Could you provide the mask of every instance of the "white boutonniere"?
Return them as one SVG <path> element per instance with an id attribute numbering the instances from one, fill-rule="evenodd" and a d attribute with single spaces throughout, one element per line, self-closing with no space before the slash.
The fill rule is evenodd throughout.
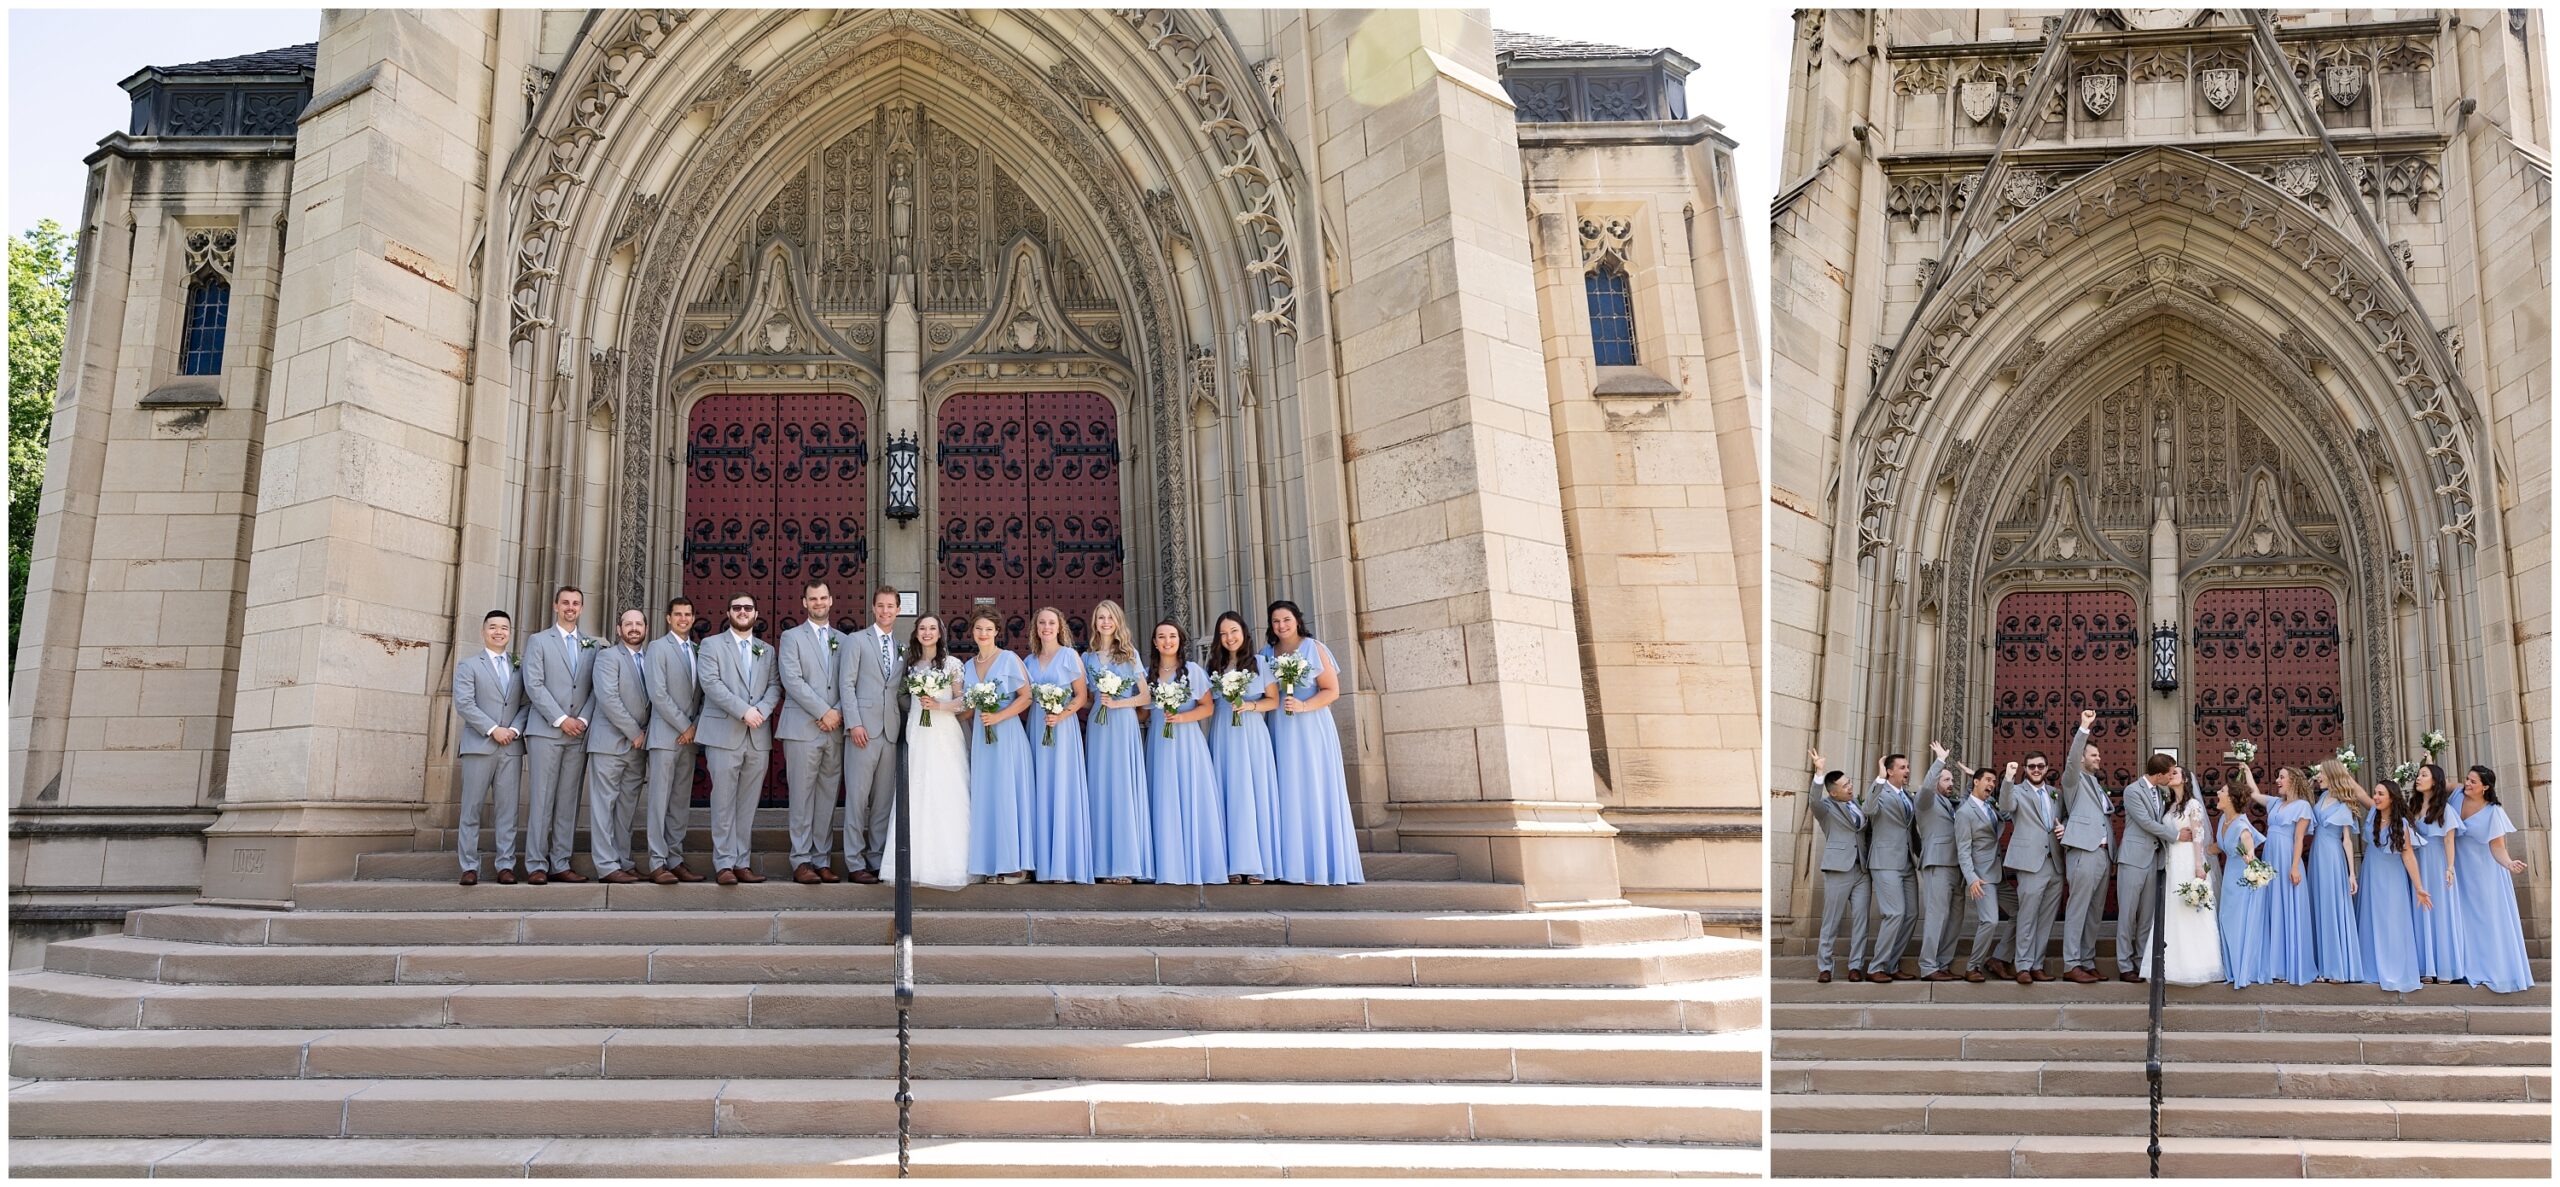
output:
<path id="1" fill-rule="evenodd" d="M 753 657 L 758 658 L 762 658 L 766 653 L 766 649 L 761 643 L 751 645 L 751 652 Z"/>
<path id="2" fill-rule="evenodd" d="M 839 650 L 839 641 L 837 637 L 831 634 L 827 638 L 829 650 L 832 652 Z"/>
<path id="3" fill-rule="evenodd" d="M 517 670 L 521 670 L 521 656 L 511 653 L 507 656 L 511 669 Z"/>
<path id="4" fill-rule="evenodd" d="M 579 644 L 581 650 L 595 650 L 601 646 L 601 639 L 593 637 L 581 637 Z"/>

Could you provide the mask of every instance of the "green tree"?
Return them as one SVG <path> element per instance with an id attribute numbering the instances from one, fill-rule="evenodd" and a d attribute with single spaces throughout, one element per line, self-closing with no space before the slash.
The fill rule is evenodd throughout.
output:
<path id="1" fill-rule="evenodd" d="M 13 665 L 31 563 L 37 513 L 58 386 L 76 246 L 71 236 L 55 221 L 47 219 L 9 241 L 9 311 L 8 330 L 9 420 L 8 436 L 9 660 Z"/>

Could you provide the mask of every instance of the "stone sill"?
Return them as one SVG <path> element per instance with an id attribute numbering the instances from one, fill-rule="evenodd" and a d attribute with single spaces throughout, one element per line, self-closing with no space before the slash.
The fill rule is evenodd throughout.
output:
<path id="1" fill-rule="evenodd" d="M 1681 120 L 1522 122 L 1517 125 L 1518 144 L 1523 149 L 1551 147 L 1586 147 L 1632 145 L 1687 146 L 1711 139 L 1729 150 L 1738 149 L 1738 142 L 1725 134 L 1720 123 L 1700 114 Z"/>
<path id="2" fill-rule="evenodd" d="M 83 165 L 92 165 L 109 156 L 129 158 L 204 158 L 293 160 L 296 140 L 290 137 L 224 136 L 189 137 L 139 136 L 118 132 L 101 139 L 98 148 L 84 158 Z"/>
<path id="3" fill-rule="evenodd" d="M 220 408 L 224 402 L 218 383 L 192 378 L 187 380 L 165 384 L 145 394 L 140 398 L 139 405 L 146 408 Z"/>
<path id="4" fill-rule="evenodd" d="M 1593 390 L 1594 397 L 1676 397 L 1683 394 L 1679 386 L 1640 366 L 1603 366 L 1598 368 L 1599 380 Z"/>

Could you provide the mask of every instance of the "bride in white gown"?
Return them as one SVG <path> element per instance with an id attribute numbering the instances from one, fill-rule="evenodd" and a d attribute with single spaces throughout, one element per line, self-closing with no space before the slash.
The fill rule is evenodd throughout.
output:
<path id="1" fill-rule="evenodd" d="M 954 891 L 968 885 L 967 859 L 970 822 L 969 757 L 959 689 L 964 688 L 960 661 L 943 650 L 943 628 L 939 619 L 928 615 L 918 619 L 906 650 L 899 688 L 904 689 L 904 671 L 941 668 L 951 676 L 951 696 L 932 700 L 930 726 L 920 722 L 927 706 L 923 700 L 909 697 L 904 736 L 907 751 L 909 798 L 914 814 L 910 840 L 915 884 Z M 893 842 L 882 869 L 884 881 L 894 881 L 897 867 Z"/>
<path id="2" fill-rule="evenodd" d="M 2167 980 L 2173 984 L 2192 985 L 2221 982 L 2225 978 L 2215 906 L 2210 900 L 2204 908 L 2191 907 L 2179 896 L 2179 888 L 2189 881 L 2202 880 L 2209 889 L 2218 885 L 2212 874 L 2212 836 L 2201 801 L 2192 785 L 2181 783 L 2167 819 L 2171 826 L 2186 833 L 2188 840 L 2176 842 L 2169 848 L 2166 875 L 2168 894 L 2164 912 Z"/>

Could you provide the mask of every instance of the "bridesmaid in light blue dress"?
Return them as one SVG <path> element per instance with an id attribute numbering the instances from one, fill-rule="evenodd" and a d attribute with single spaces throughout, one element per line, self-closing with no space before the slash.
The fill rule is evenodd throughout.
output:
<path id="1" fill-rule="evenodd" d="M 1206 672 L 1199 663 L 1186 661 L 1189 640 L 1177 624 L 1167 619 L 1154 628 L 1150 685 L 1157 690 L 1176 683 L 1188 691 L 1181 707 L 1169 715 L 1161 705 L 1152 707 L 1145 734 L 1156 881 L 1160 884 L 1224 883 L 1227 877 L 1225 832 L 1221 808 L 1223 794 L 1199 723 L 1216 708 L 1210 697 Z"/>
<path id="2" fill-rule="evenodd" d="M 1084 657 L 1094 704 L 1085 741 L 1086 783 L 1091 800 L 1092 872 L 1098 881 L 1119 884 L 1154 878 L 1146 757 L 1141 735 L 1149 703 L 1144 664 L 1131 635 L 1126 614 L 1115 601 L 1104 600 L 1092 612 L 1090 646 Z M 1131 682 L 1123 696 L 1104 698 L 1096 682 L 1107 671 Z"/>
<path id="3" fill-rule="evenodd" d="M 1308 660 L 1308 673 L 1293 687 L 1283 688 L 1281 710 L 1270 723 L 1280 793 L 1276 833 L 1278 863 L 1274 881 L 1314 884 L 1356 884 L 1364 881 L 1348 796 L 1340 738 L 1329 707 L 1340 694 L 1339 667 L 1324 645 L 1306 636 L 1305 616 L 1293 601 L 1273 601 L 1267 612 L 1267 645 L 1261 652 L 1267 667 L 1280 656 L 1294 654 Z"/>
<path id="4" fill-rule="evenodd" d="M 2303 797 L 2308 784 L 2299 770 L 2286 765 L 2277 769 L 2278 796 L 2272 802 L 2260 792 L 2255 798 L 2269 804 L 2265 859 L 2275 870 L 2267 912 L 2268 924 L 2261 958 L 2255 967 L 2264 973 L 2260 980 L 2307 986 L 2318 977 L 2312 937 L 2313 920 L 2304 868 L 2304 850 L 2309 843 L 2313 806 Z"/>
<path id="5" fill-rule="evenodd" d="M 1073 648 L 1063 613 L 1045 606 L 1034 614 L 1028 672 L 1031 683 L 1066 686 L 1070 699 L 1064 708 L 1053 715 L 1035 705 L 1027 712 L 1024 725 L 1033 772 L 1033 844 L 1030 863 L 1041 882 L 1092 882 L 1091 804 L 1079 714 L 1089 698 L 1083 659 Z"/>
<path id="6" fill-rule="evenodd" d="M 2393 781 L 2379 780 L 2373 790 L 2373 806 L 2361 834 L 2366 852 L 2356 897 L 2361 959 L 2372 980 L 2383 989 L 2398 992 L 2414 991 L 2420 985 L 2413 921 L 2425 892 L 2417 888 L 2420 875 L 2416 854 L 2425 839 L 2403 816 L 2404 793 Z"/>
<path id="7" fill-rule="evenodd" d="M 2246 810 L 2248 795 L 2241 787 L 2255 788 L 2244 765 L 2238 781 L 2227 781 L 2218 794 L 2219 828 L 2216 842 L 2223 856 L 2223 873 L 2217 893 L 2216 913 L 2226 978 L 2236 989 L 2267 980 L 2265 952 L 2268 911 L 2274 887 L 2251 887 L 2245 880 L 2246 865 L 2264 838 L 2250 824 Z"/>
<path id="8" fill-rule="evenodd" d="M 2369 972 L 2362 963 L 2354 899 L 2357 872 L 2353 848 L 2357 824 L 2357 807 L 2367 802 L 2362 789 L 2354 784 L 2343 764 L 2333 759 L 2321 762 L 2315 782 L 2325 792 L 2313 809 L 2314 832 L 2307 863 L 2313 926 L 2313 945 L 2318 979 L 2324 982 L 2349 983 L 2370 981 Z"/>
<path id="9" fill-rule="evenodd" d="M 2442 768 L 2431 762 L 2421 766 L 2415 781 L 2417 807 L 2413 813 L 2412 828 L 2424 840 L 2417 852 L 2420 885 L 2433 898 L 2433 907 L 2421 907 L 2416 914 L 2413 929 L 2421 983 L 2457 982 L 2462 976 L 2462 917 L 2450 877 L 2454 853 L 2453 838 L 2462 828 L 2459 790 L 2448 781 Z"/>
<path id="10" fill-rule="evenodd" d="M 2504 994 L 2531 989 L 2534 980 L 2523 934 L 2513 876 L 2525 871 L 2526 863 L 2509 857 L 2503 838 L 2516 829 L 2495 795 L 2495 771 L 2478 765 L 2470 767 L 2463 782 L 2463 825 L 2456 837 L 2453 877 L 2463 937 L 2463 978 L 2469 982 Z"/>
<path id="11" fill-rule="evenodd" d="M 971 828 L 968 872 L 995 881 L 1014 885 L 1027 880 L 1036 846 L 1031 762 L 1020 718 L 1031 704 L 1028 675 L 1019 657 L 997 646 L 999 626 L 994 614 L 982 611 L 973 618 L 971 630 L 978 651 L 963 667 L 963 684 L 994 683 L 1006 706 L 986 715 L 972 711 L 969 731 Z"/>
<path id="12" fill-rule="evenodd" d="M 1208 672 L 1213 679 L 1230 669 L 1254 673 L 1240 704 L 1232 707 L 1221 697 L 1207 722 L 1208 743 L 1223 791 L 1222 809 L 1226 826 L 1228 881 L 1260 885 L 1277 867 L 1278 791 L 1276 765 L 1265 715 L 1278 708 L 1279 695 L 1271 686 L 1268 669 L 1251 648 L 1249 632 L 1240 614 L 1230 611 L 1219 616 L 1213 635 Z"/>

